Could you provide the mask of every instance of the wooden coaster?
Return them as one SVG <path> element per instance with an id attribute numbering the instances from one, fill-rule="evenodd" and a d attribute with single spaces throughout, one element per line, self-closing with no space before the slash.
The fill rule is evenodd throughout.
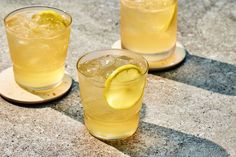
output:
<path id="1" fill-rule="evenodd" d="M 171 56 L 166 59 L 154 62 L 155 61 L 150 61 L 148 60 L 149 65 L 149 69 L 152 70 L 163 70 L 171 68 L 179 64 L 184 60 L 186 56 L 186 52 L 182 44 L 178 42 L 177 42 L 176 46 L 176 50 L 175 51 Z M 115 42 L 112 46 L 113 49 L 121 49 L 121 41 L 119 40 Z"/>
<path id="2" fill-rule="evenodd" d="M 14 103 L 27 104 L 36 104 L 48 102 L 59 98 L 66 94 L 70 89 L 72 84 L 72 79 L 69 75 L 65 74 L 62 83 L 58 86 L 50 90 L 44 91 L 29 91 L 25 89 L 24 89 L 17 84 L 14 79 L 13 68 L 11 67 L 7 69 L 6 69 L 0 73 L 0 95 L 7 100 Z"/>

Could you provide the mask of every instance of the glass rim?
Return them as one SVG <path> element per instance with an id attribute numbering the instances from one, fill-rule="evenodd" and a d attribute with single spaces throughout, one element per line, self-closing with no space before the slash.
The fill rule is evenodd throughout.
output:
<path id="1" fill-rule="evenodd" d="M 88 52 L 79 57 L 79 59 L 77 61 L 76 66 L 77 72 L 78 72 L 84 76 L 86 78 L 90 78 L 84 74 L 79 70 L 78 66 L 80 61 L 88 55 L 91 54 L 98 52 L 107 51 L 122 51 L 126 53 L 130 53 L 129 54 L 137 56 L 144 61 L 145 65 L 145 69 L 141 74 L 141 76 L 133 80 L 125 82 L 126 83 L 132 82 L 139 79 L 148 73 L 149 68 L 149 64 L 147 60 L 140 54 L 138 54 L 132 51 L 123 49 L 103 49 L 99 50 L 96 50 Z M 102 81 L 93 80 L 93 81 L 103 83 Z"/>
<path id="2" fill-rule="evenodd" d="M 142 9 L 142 11 L 149 12 L 159 12 L 163 10 L 167 10 L 165 9 L 172 5 L 179 2 L 177 1 L 179 0 L 173 0 L 173 2 L 171 4 L 164 7 L 160 9 Z M 129 0 L 120 0 L 120 3 L 126 6 L 128 6 L 124 3 L 127 3 L 124 1 L 131 1 Z M 139 9 L 140 8 L 134 7 L 129 7 L 131 8 L 135 8 Z M 138 3 L 138 4 L 142 2 L 136 2 L 134 3 Z"/>
<path id="3" fill-rule="evenodd" d="M 46 8 L 51 9 L 53 9 L 63 13 L 68 16 L 70 21 L 69 22 L 69 23 L 66 27 L 66 29 L 70 27 L 72 23 L 72 19 L 73 20 L 71 15 L 67 12 L 61 9 L 59 9 L 55 7 L 46 6 L 42 5 L 33 5 L 31 6 L 27 6 L 16 9 L 12 11 L 5 16 L 3 20 L 4 22 L 5 28 L 9 30 L 11 32 L 17 33 L 11 29 L 6 25 L 6 21 L 10 16 L 15 14 L 16 12 L 27 9 L 36 8 L 43 8 L 48 9 Z"/>

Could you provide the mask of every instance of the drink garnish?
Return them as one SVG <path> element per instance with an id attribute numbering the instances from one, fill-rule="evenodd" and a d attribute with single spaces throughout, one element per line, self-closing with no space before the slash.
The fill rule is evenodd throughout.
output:
<path id="1" fill-rule="evenodd" d="M 137 66 L 132 64 L 128 64 L 119 67 L 114 70 L 108 77 L 105 82 L 105 86 L 104 93 L 107 102 L 111 108 L 116 109 L 126 109 L 131 107 L 136 104 L 137 101 L 141 98 L 143 90 L 145 83 L 140 77 L 142 77 L 142 70 Z"/>
<path id="2" fill-rule="evenodd" d="M 63 16 L 62 16 L 58 13 L 52 10 L 46 10 L 39 12 L 35 14 L 32 16 L 32 20 L 36 22 L 37 24 L 42 25 L 47 25 L 47 26 L 52 28 L 61 27 L 66 27 L 68 25 L 68 21 L 63 18 Z"/>

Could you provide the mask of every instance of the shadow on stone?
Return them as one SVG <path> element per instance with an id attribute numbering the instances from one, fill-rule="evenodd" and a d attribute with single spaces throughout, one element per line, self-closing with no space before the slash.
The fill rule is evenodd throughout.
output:
<path id="1" fill-rule="evenodd" d="M 225 150 L 220 146 L 208 140 L 184 133 L 171 129 L 159 126 L 154 124 L 143 122 L 142 119 L 144 119 L 147 105 L 143 103 L 143 107 L 141 111 L 141 120 L 139 128 L 135 134 L 131 137 L 123 140 L 111 141 L 102 141 L 116 148 L 122 152 L 131 156 L 143 156 L 172 157 L 227 157 L 229 156 Z M 71 92 L 66 98 L 61 101 L 58 101 L 52 108 L 84 124 L 83 117 L 83 109 L 81 105 L 81 101 L 79 97 L 78 83 L 75 83 L 72 88 Z"/>
<path id="2" fill-rule="evenodd" d="M 141 122 L 137 131 L 136 134 L 129 138 L 124 140 L 112 141 L 105 141 L 106 143 L 131 156 L 139 156 L 146 157 L 144 156 L 171 157 L 228 157 L 229 155 L 225 149 L 211 141 L 187 134 L 171 129 L 152 124 L 144 122 Z"/>
<path id="3" fill-rule="evenodd" d="M 231 95 L 235 96 L 236 94 L 236 65 L 233 65 L 217 61 L 192 55 L 191 56 L 188 52 L 185 62 L 178 67 L 174 69 L 166 71 L 157 72 L 153 71 L 149 72 L 149 73 L 173 80 L 187 84 L 208 90 L 214 92 L 227 95 Z"/>
<path id="4" fill-rule="evenodd" d="M 52 108 L 60 112 L 61 112 L 66 115 L 82 123 L 84 123 L 83 118 L 83 108 L 81 104 L 81 102 L 79 90 L 79 86 L 78 82 L 73 82 L 71 90 L 69 95 L 60 101 L 54 102 L 52 106 L 50 107 Z"/>

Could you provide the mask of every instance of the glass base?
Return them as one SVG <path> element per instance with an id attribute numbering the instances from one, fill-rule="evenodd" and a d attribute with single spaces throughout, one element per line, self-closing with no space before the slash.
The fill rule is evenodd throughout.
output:
<path id="1" fill-rule="evenodd" d="M 17 84 L 21 87 L 29 91 L 45 91 L 53 89 L 61 84 L 64 76 L 64 65 L 60 67 L 59 67 L 55 70 L 56 69 L 44 71 L 35 71 L 19 68 L 17 66 L 13 66 L 14 73 L 14 77 Z"/>
<path id="2" fill-rule="evenodd" d="M 140 54 L 146 58 L 148 62 L 155 62 L 167 59 L 169 57 L 175 52 L 176 46 L 175 44 L 174 46 L 167 50 L 162 52 L 155 53 L 151 53 L 147 54 L 148 53 L 143 53 L 135 51 L 132 51 L 137 53 Z M 122 48 L 127 49 L 123 46 L 122 44 Z"/>
<path id="3" fill-rule="evenodd" d="M 175 44 L 172 48 L 166 51 L 160 53 L 146 54 L 142 54 L 148 61 L 149 62 L 154 62 L 164 60 L 168 58 L 175 52 L 176 46 Z"/>
<path id="4" fill-rule="evenodd" d="M 11 67 L 4 70 L 0 73 L 0 95 L 6 100 L 17 104 L 32 105 L 38 104 L 45 103 L 58 99 L 65 95 L 67 93 L 68 93 L 71 88 L 72 83 L 72 79 L 66 72 L 61 82 L 55 85 L 56 87 L 52 89 L 48 90 L 40 91 L 34 91 L 26 90 L 17 84 L 14 77 L 13 68 Z"/>
<path id="5" fill-rule="evenodd" d="M 177 42 L 173 53 L 172 54 L 170 50 L 170 53 L 168 57 L 168 54 L 166 59 L 164 55 L 164 59 L 155 61 L 156 58 L 151 56 L 150 57 L 150 58 L 154 58 L 153 61 L 149 61 L 149 70 L 155 70 L 155 71 L 168 69 L 173 67 L 179 64 L 184 61 L 185 58 L 187 53 L 186 52 L 183 46 L 180 42 Z M 114 49 L 121 49 L 122 47 L 121 40 L 117 40 L 111 47 Z"/>
<path id="6" fill-rule="evenodd" d="M 111 140 L 124 139 L 133 135 L 136 131 L 138 127 L 139 119 L 139 114 L 136 115 L 128 120 L 121 122 L 107 122 L 96 120 L 91 118 L 85 114 L 85 124 L 91 135 L 92 135 L 99 139 L 106 140 Z"/>
<path id="7" fill-rule="evenodd" d="M 59 86 L 62 82 L 62 80 L 60 80 L 60 81 L 51 85 L 43 87 L 32 87 L 26 86 L 21 84 L 16 81 L 17 84 L 21 87 L 29 91 L 38 92 L 43 92 L 51 90 Z"/>

